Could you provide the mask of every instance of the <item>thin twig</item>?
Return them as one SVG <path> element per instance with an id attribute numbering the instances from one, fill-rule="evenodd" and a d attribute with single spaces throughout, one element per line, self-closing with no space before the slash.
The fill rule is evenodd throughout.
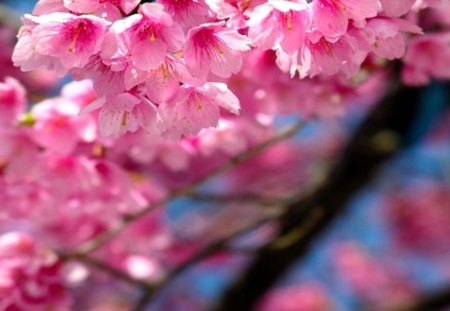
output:
<path id="1" fill-rule="evenodd" d="M 197 187 L 217 176 L 252 158 L 277 143 L 292 136 L 300 130 L 304 126 L 305 122 L 303 119 L 294 124 L 283 130 L 282 130 L 271 138 L 255 146 L 249 150 L 235 157 L 234 157 L 220 165 L 205 176 L 188 186 L 174 191 L 164 199 L 135 213 L 130 215 L 122 222 L 111 228 L 107 231 L 101 234 L 94 239 L 84 244 L 75 252 L 74 256 L 79 258 L 97 249 L 120 233 L 132 223 L 146 215 L 151 211 L 167 204 L 175 199 L 185 196 L 195 191 Z"/>
<path id="2" fill-rule="evenodd" d="M 141 311 L 147 304 L 151 302 L 152 298 L 156 296 L 169 284 L 180 275 L 198 263 L 216 253 L 223 250 L 233 240 L 250 232 L 251 232 L 260 227 L 279 217 L 277 214 L 272 214 L 255 222 L 236 230 L 230 234 L 212 242 L 212 243 L 206 245 L 193 256 L 171 272 L 167 276 L 163 281 L 151 288 L 145 288 L 142 296 L 138 301 L 132 311 Z"/>
<path id="3" fill-rule="evenodd" d="M 312 194 L 290 205 L 287 212 L 280 218 L 280 230 L 273 242 L 260 249 L 255 258 L 245 271 L 235 280 L 211 310 L 218 311 L 252 311 L 260 299 L 288 270 L 294 263 L 298 264 L 308 253 L 319 237 L 326 232 L 338 217 L 347 211 L 349 200 L 375 177 L 380 167 L 396 153 L 400 147 L 408 144 L 408 135 L 414 121 L 421 96 L 421 89 L 398 87 L 397 80 L 393 80 L 393 88 L 390 94 L 379 103 L 363 122 L 330 172 L 326 181 Z M 380 136 L 389 138 L 396 144 L 383 145 Z"/>
<path id="4" fill-rule="evenodd" d="M 106 273 L 115 278 L 136 286 L 139 286 L 146 289 L 152 289 L 153 285 L 143 280 L 133 278 L 132 276 L 116 267 L 112 266 L 105 262 L 97 259 L 90 256 L 85 256 L 75 257 L 72 255 L 68 255 L 60 252 L 59 257 L 63 260 L 77 260 Z"/>
<path id="5" fill-rule="evenodd" d="M 195 192 L 186 196 L 190 199 L 197 201 L 203 202 L 224 203 L 228 204 L 237 203 L 243 203 L 270 206 L 284 204 L 282 203 L 290 199 L 286 197 L 264 197 L 252 194 L 238 194 L 240 195 L 226 194 L 204 193 Z"/>
<path id="6" fill-rule="evenodd" d="M 253 231 L 265 224 L 278 219 L 287 212 L 286 207 L 304 197 L 308 196 L 318 188 L 324 181 L 328 167 L 324 164 L 324 170 L 320 171 L 311 178 L 309 183 L 299 191 L 288 197 L 275 200 L 271 203 L 278 208 L 274 212 L 259 220 L 244 227 L 237 229 L 230 234 L 206 245 L 193 256 L 171 272 L 160 283 L 149 289 L 144 289 L 144 293 L 132 310 L 137 311 L 143 310 L 152 300 L 155 297 L 175 279 L 180 275 L 192 267 L 214 254 L 228 248 L 234 253 L 241 252 L 241 248 L 229 248 L 230 241 Z M 220 202 L 228 202 L 219 196 L 214 195 L 190 194 L 189 197 L 194 198 L 216 199 Z"/>

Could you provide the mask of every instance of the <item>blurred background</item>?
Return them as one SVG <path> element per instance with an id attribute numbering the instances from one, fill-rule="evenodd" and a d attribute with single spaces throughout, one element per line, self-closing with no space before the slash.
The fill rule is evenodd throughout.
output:
<path id="1" fill-rule="evenodd" d="M 372 182 L 353 197 L 347 210 L 315 244 L 304 260 L 293 267 L 258 307 L 263 311 L 382 310 L 414 301 L 428 293 L 450 285 L 450 103 L 446 83 L 433 83 L 422 94 L 418 116 L 414 121 L 413 129 L 408 133 L 408 141 L 396 156 L 383 165 Z M 241 170 L 239 176 L 229 175 L 235 185 L 250 187 L 251 181 L 265 174 L 274 178 L 267 178 L 266 184 L 260 184 L 253 191 L 262 191 L 282 186 L 278 181 L 298 178 L 300 172 L 311 170 L 309 158 L 330 159 L 350 137 L 369 109 L 369 105 L 355 105 L 345 117 L 310 124 L 291 142 L 299 146 L 296 154 L 285 143 L 252 160 L 247 170 Z M 197 311 L 214 302 L 249 259 L 245 256 L 226 256 L 216 255 L 190 269 L 159 295 L 156 303 L 149 306 L 148 310 L 176 310 Z M 25 84 L 29 91 L 29 100 L 34 102 L 58 92 L 62 84 L 54 74 L 43 71 L 24 74 L 12 65 L 10 59 L 19 23 L 18 16 L 32 10 L 35 0 L 8 1 L 2 0 L 0 10 L 0 77 L 13 76 Z M 173 202 L 168 208 L 168 224 L 178 235 L 195 237 L 204 217 L 221 208 L 210 203 L 186 199 Z M 271 228 L 262 228 L 251 236 L 235 241 L 237 249 L 242 248 L 243 252 Z M 109 290 L 99 290 L 95 299 L 120 301 L 120 295 L 137 295 L 120 289 L 112 296 Z M 81 302 L 76 310 L 84 310 Z M 269 161 L 274 158 L 284 160 Z"/>

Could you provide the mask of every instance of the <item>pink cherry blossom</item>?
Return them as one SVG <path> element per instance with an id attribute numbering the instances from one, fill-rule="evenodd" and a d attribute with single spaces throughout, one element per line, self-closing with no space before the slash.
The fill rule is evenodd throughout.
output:
<path id="1" fill-rule="evenodd" d="M 207 3 L 211 11 L 216 14 L 216 17 L 220 20 L 226 20 L 227 26 L 237 29 L 247 28 L 246 24 L 249 17 L 249 13 L 254 9 L 260 5 L 266 3 L 266 0 L 206 0 Z"/>
<path id="2" fill-rule="evenodd" d="M 69 298 L 64 287 L 64 281 L 61 269 L 61 264 L 55 254 L 39 245 L 30 237 L 24 234 L 15 232 L 9 232 L 0 236 L 0 298 L 0 310 L 43 310 L 47 309 L 62 310 L 69 310 L 70 304 Z"/>
<path id="3" fill-rule="evenodd" d="M 324 36 L 331 37 L 335 37 L 343 35 L 347 31 L 350 19 L 356 22 L 361 22 L 368 18 L 375 17 L 381 8 L 378 0 L 367 0 L 363 2 L 356 0 L 314 0 L 312 3 L 312 14 L 315 26 Z"/>
<path id="4" fill-rule="evenodd" d="M 168 13 L 171 15 L 175 22 L 179 23 L 184 29 L 188 29 L 196 25 L 206 22 L 210 19 L 209 14 L 209 9 L 204 0 L 160 0 L 157 2 L 163 4 Z"/>
<path id="5" fill-rule="evenodd" d="M 249 37 L 256 46 L 261 49 L 270 49 L 277 46 L 275 44 L 280 44 L 281 48 L 287 53 L 291 54 L 300 49 L 304 42 L 305 34 L 310 26 L 309 16 L 307 10 L 306 2 L 290 2 L 282 0 L 280 1 L 270 1 L 263 5 L 259 6 L 250 14 L 250 18 L 248 22 L 249 28 Z"/>
<path id="6" fill-rule="evenodd" d="M 389 16 L 394 17 L 398 17 L 403 15 L 409 11 L 414 4 L 415 4 L 416 0 L 400 0 L 396 1 L 384 0 L 380 0 L 381 5 L 382 3 L 383 13 Z"/>
<path id="7" fill-rule="evenodd" d="M 323 311 L 338 308 L 333 306 L 331 299 L 327 294 L 324 288 L 320 284 L 316 284 L 312 282 L 308 282 L 300 286 L 296 285 L 283 286 L 274 290 L 263 300 L 258 309 L 258 311 L 269 311 L 273 310 L 284 311 Z"/>
<path id="8" fill-rule="evenodd" d="M 336 261 L 335 265 L 342 280 L 350 285 L 356 293 L 373 305 L 379 306 L 381 308 L 390 308 L 394 306 L 404 304 L 412 299 L 416 294 L 416 289 L 411 283 L 406 274 L 392 266 L 387 265 L 381 258 L 376 258 L 361 246 L 353 242 L 343 242 L 336 247 Z"/>
<path id="9" fill-rule="evenodd" d="M 162 64 L 166 56 L 167 52 L 177 52 L 181 47 L 184 39 L 184 35 L 181 28 L 164 9 L 163 5 L 155 3 L 145 3 L 139 7 L 139 14 L 135 14 L 117 22 L 113 25 L 112 30 L 117 36 L 118 44 L 118 48 L 124 48 L 126 52 L 130 54 L 130 59 L 134 66 L 143 71 L 155 69 Z"/>
<path id="10" fill-rule="evenodd" d="M 367 26 L 362 31 L 366 37 L 359 40 L 360 44 L 366 40 L 367 43 L 372 52 L 381 57 L 383 57 L 391 60 L 400 58 L 405 54 L 406 46 L 405 34 L 408 32 L 410 33 L 421 34 L 422 30 L 415 25 L 404 20 L 392 18 L 375 18 L 368 21 Z"/>
<path id="11" fill-rule="evenodd" d="M 200 83 L 198 80 L 192 77 L 183 62 L 178 58 L 168 55 L 160 66 L 152 70 L 146 71 L 139 70 L 133 66 L 128 66 L 124 73 L 124 78 L 126 89 L 129 90 L 137 86 L 151 101 L 158 104 L 172 99 L 177 93 L 181 83 L 187 83 L 191 85 L 195 85 Z"/>
<path id="12" fill-rule="evenodd" d="M 202 128 L 215 127 L 219 120 L 220 111 L 219 106 L 235 114 L 239 113 L 240 106 L 239 101 L 231 91 L 229 91 L 225 84 L 217 83 L 208 83 L 201 87 L 187 87 L 182 90 L 177 98 L 171 102 L 161 105 L 158 110 L 158 114 L 166 126 L 163 130 L 163 135 L 170 137 L 178 138 L 184 136 L 196 135 Z"/>
<path id="13" fill-rule="evenodd" d="M 35 64 L 44 60 L 51 63 L 58 61 L 66 69 L 85 66 L 88 62 L 90 57 L 99 52 L 101 47 L 104 36 L 109 23 L 103 19 L 93 16 L 78 16 L 67 13 L 52 13 L 47 15 L 43 15 L 32 19 L 37 24 L 34 26 L 24 26 L 23 35 L 19 37 L 19 42 L 15 52 L 14 60 L 16 65 L 31 66 L 30 70 L 39 64 Z"/>
<path id="14" fill-rule="evenodd" d="M 24 25 L 19 29 L 18 40 L 12 56 L 13 61 L 15 66 L 20 66 L 23 71 L 29 71 L 44 68 L 54 71 L 60 75 L 64 75 L 67 71 L 58 58 L 41 54 L 36 52 L 37 46 L 37 41 L 32 37 L 32 33 L 38 24 L 38 20 L 34 17 L 30 15 L 25 15 L 23 18 Z"/>
<path id="15" fill-rule="evenodd" d="M 64 7 L 68 9 L 73 12 L 80 13 L 89 13 L 94 14 L 98 16 L 104 17 L 109 20 L 112 21 L 122 18 L 122 14 L 128 15 L 138 6 L 139 2 L 138 0 L 64 0 Z"/>
<path id="16" fill-rule="evenodd" d="M 140 96 L 133 95 L 132 93 L 125 92 L 112 97 L 102 97 L 92 103 L 83 110 L 86 113 L 101 107 L 99 114 L 99 133 L 105 136 L 118 137 L 127 132 L 135 132 L 140 127 L 150 133 L 158 134 L 158 130 L 156 122 L 156 106 L 149 100 Z"/>
<path id="17" fill-rule="evenodd" d="M 333 75 L 341 72 L 349 76 L 354 75 L 365 58 L 366 52 L 357 49 L 357 41 L 348 35 L 347 36 L 343 36 L 335 42 L 330 42 L 324 37 L 320 38 L 318 41 L 306 40 L 305 46 L 301 54 L 298 55 L 298 66 L 300 77 L 307 75 L 312 76 L 322 73 L 329 75 Z"/>
<path id="18" fill-rule="evenodd" d="M 33 107 L 30 113 L 35 120 L 33 135 L 34 140 L 40 145 L 51 151 L 63 154 L 68 154 L 72 153 L 79 142 L 93 142 L 96 137 L 96 127 L 92 118 L 88 116 L 81 117 L 77 117 L 80 111 L 79 105 L 75 102 L 67 100 L 63 98 L 56 98 L 41 102 Z"/>
<path id="19" fill-rule="evenodd" d="M 16 124 L 19 118 L 19 115 L 23 113 L 25 109 L 26 101 L 26 93 L 24 88 L 18 81 L 13 78 L 7 77 L 4 82 L 0 82 L 0 127 L 4 125 L 9 125 Z"/>
<path id="20" fill-rule="evenodd" d="M 190 29 L 187 39 L 185 49 L 185 61 L 188 68 L 193 75 L 202 79 L 206 79 L 209 72 L 221 77 L 230 77 L 232 73 L 236 73 L 241 69 L 242 61 L 241 53 L 250 49 L 249 40 L 244 36 L 233 30 L 227 29 L 224 22 L 218 22 L 216 23 L 204 24 Z"/>
<path id="21" fill-rule="evenodd" d="M 84 68 L 73 68 L 70 72 L 76 80 L 93 79 L 93 87 L 96 95 L 99 96 L 118 94 L 125 91 L 124 78 L 124 72 L 120 70 L 113 70 L 114 68 L 112 66 L 105 64 L 99 56 L 93 56 Z"/>
<path id="22" fill-rule="evenodd" d="M 403 78 L 406 83 L 414 85 L 419 85 L 428 83 L 431 78 L 442 79 L 450 79 L 450 33 L 436 33 L 414 38 L 409 43 L 408 49 L 404 59 L 406 65 L 403 72 Z"/>

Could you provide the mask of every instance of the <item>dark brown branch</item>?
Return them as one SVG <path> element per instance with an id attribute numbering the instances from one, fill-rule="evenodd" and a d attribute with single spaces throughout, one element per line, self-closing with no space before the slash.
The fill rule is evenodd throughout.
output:
<path id="1" fill-rule="evenodd" d="M 141 311 L 155 296 L 169 284 L 180 275 L 203 260 L 225 249 L 228 244 L 235 239 L 258 228 L 276 218 L 276 214 L 272 216 L 269 216 L 244 227 L 240 228 L 228 235 L 216 240 L 211 243 L 206 245 L 193 256 L 171 272 L 162 282 L 153 288 L 145 288 L 142 297 L 138 301 L 132 311 Z"/>
<path id="2" fill-rule="evenodd" d="M 146 289 L 146 290 L 150 290 L 154 286 L 152 284 L 148 283 L 143 280 L 136 279 L 134 278 L 124 271 L 123 271 L 118 268 L 112 266 L 105 262 L 90 256 L 85 256 L 75 257 L 63 253 L 59 253 L 58 256 L 63 260 L 70 260 L 72 261 L 77 260 L 86 264 L 93 268 L 98 269 L 96 270 L 102 271 L 112 277 L 125 282 L 131 285 L 135 286 L 139 286 Z"/>
<path id="3" fill-rule="evenodd" d="M 345 212 L 348 201 L 359 191 L 372 180 L 381 165 L 393 155 L 401 144 L 406 142 L 408 133 L 415 117 L 419 103 L 421 90 L 413 88 L 396 87 L 369 115 L 360 127 L 350 142 L 336 165 L 331 171 L 326 182 L 313 194 L 290 205 L 287 214 L 280 218 L 281 230 L 274 242 L 266 246 L 257 254 L 256 258 L 244 274 L 227 290 L 213 311 L 248 311 L 253 309 L 259 300 L 291 266 L 307 254 L 314 241 L 327 230 L 336 218 Z"/>
<path id="4" fill-rule="evenodd" d="M 224 162 L 210 172 L 193 183 L 183 188 L 176 190 L 163 199 L 135 213 L 130 215 L 122 222 L 113 227 L 84 244 L 72 254 L 72 257 L 80 257 L 85 256 L 99 248 L 119 234 L 134 222 L 140 219 L 152 211 L 163 206 L 168 203 L 176 199 L 190 194 L 196 191 L 199 186 L 209 181 L 215 177 L 260 154 L 276 144 L 295 135 L 307 122 L 300 120 L 286 128 L 281 130 L 270 138 L 258 144 L 236 156 Z"/>

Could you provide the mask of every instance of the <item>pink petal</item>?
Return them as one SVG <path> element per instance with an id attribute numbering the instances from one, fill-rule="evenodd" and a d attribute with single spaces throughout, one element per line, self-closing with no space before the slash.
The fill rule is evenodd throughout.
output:
<path id="1" fill-rule="evenodd" d="M 135 44 L 132 50 L 132 60 L 134 65 L 139 69 L 145 71 L 155 69 L 160 66 L 163 62 L 167 52 L 167 48 L 166 44 L 162 41 L 157 38 L 153 41 L 142 41 L 135 43 Z"/>

